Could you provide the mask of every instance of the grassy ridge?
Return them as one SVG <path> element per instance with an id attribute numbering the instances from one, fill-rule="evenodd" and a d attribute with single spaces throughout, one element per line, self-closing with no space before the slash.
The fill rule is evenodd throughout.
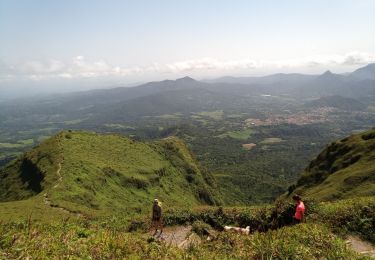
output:
<path id="1" fill-rule="evenodd" d="M 348 137 L 332 143 L 318 155 L 316 159 L 312 161 L 303 173 L 297 183 L 295 191 L 311 198 L 322 200 L 328 200 L 361 196 L 375 195 L 375 129 L 358 134 L 352 135 Z"/>
<path id="2" fill-rule="evenodd" d="M 47 193 L 51 205 L 55 207 L 61 207 L 70 211 L 83 213 L 89 215 L 110 215 L 114 213 L 125 213 L 140 214 L 148 209 L 153 198 L 158 197 L 166 205 L 189 207 L 204 204 L 211 204 L 215 203 L 212 186 L 214 182 L 211 176 L 199 166 L 183 142 L 176 138 L 167 138 L 159 141 L 147 143 L 134 141 L 118 135 L 101 135 L 95 133 L 66 131 L 54 136 L 9 165 L 2 170 L 0 176 L 2 180 L 0 188 L 0 198 L 5 201 L 33 198 L 37 194 Z M 61 169 L 58 175 L 58 171 L 61 164 Z"/>
<path id="3" fill-rule="evenodd" d="M 55 137 L 47 140 L 33 149 L 25 153 L 16 160 L 13 161 L 4 168 L 0 170 L 0 201 L 9 201 L 26 199 L 35 195 L 48 188 L 57 181 L 58 176 L 55 174 L 62 159 L 62 152 L 60 142 L 62 138 L 61 134 Z"/>

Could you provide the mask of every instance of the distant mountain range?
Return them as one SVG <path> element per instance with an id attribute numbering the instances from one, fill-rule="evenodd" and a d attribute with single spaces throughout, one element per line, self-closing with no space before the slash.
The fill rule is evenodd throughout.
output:
<path id="1" fill-rule="evenodd" d="M 274 96 L 289 97 L 301 100 L 316 99 L 329 96 L 339 96 L 347 98 L 353 98 L 368 105 L 375 99 L 375 64 L 370 64 L 347 75 L 334 74 L 328 71 L 320 75 L 286 74 L 278 74 L 262 77 L 248 77 L 242 78 L 226 77 L 209 82 L 203 82 L 187 77 L 181 79 L 147 83 L 136 87 L 95 90 L 56 95 L 42 98 L 25 99 L 0 103 L 0 119 L 5 120 L 9 117 L 24 115 L 32 117 L 43 114 L 45 118 L 58 114 L 62 121 L 77 118 L 90 118 L 89 122 L 122 121 L 136 120 L 141 117 L 167 114 L 172 113 L 186 113 L 198 111 L 223 110 L 229 110 L 248 109 L 258 102 L 260 96 Z"/>
<path id="2" fill-rule="evenodd" d="M 277 74 L 264 77 L 252 78 L 247 82 L 204 82 L 185 77 L 180 79 L 146 83 L 135 87 L 95 90 L 15 100 L 0 103 L 0 166 L 4 165 L 29 148 L 61 130 L 71 129 L 101 132 L 121 133 L 137 140 L 142 140 L 176 135 L 183 139 L 196 154 L 200 161 L 218 176 L 218 180 L 230 190 L 240 187 L 228 201 L 240 200 L 245 203 L 269 201 L 283 192 L 314 154 L 320 150 L 325 143 L 347 134 L 354 130 L 366 129 L 374 125 L 375 97 L 374 63 L 343 76 L 328 71 L 320 75 L 286 74 Z M 19 190 L 18 198 L 27 198 L 32 190 L 23 190 L 22 180 L 25 176 L 19 173 L 16 188 L 5 187 L 2 189 Z M 244 145 L 258 144 L 250 150 L 243 149 Z M 15 171 L 22 173 L 22 162 Z M 267 190 L 262 197 L 258 196 L 263 190 Z M 8 193 L 4 200 L 13 195 Z"/>
<path id="3" fill-rule="evenodd" d="M 273 74 L 265 76 L 255 77 L 235 77 L 229 76 L 208 80 L 205 82 L 216 83 L 225 83 L 248 84 L 269 84 L 276 83 L 284 81 L 291 81 L 303 83 L 323 75 L 328 76 L 332 76 L 334 75 L 339 78 L 349 78 L 359 80 L 375 80 L 375 63 L 373 63 L 360 68 L 350 73 L 342 74 L 334 74 L 329 71 L 327 71 L 321 75 L 300 74 L 296 73 L 285 74 L 283 73 Z"/>

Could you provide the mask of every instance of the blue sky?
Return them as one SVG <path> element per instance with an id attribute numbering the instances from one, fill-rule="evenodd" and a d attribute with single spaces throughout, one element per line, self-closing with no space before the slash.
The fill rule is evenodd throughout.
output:
<path id="1" fill-rule="evenodd" d="M 349 71 L 375 60 L 375 0 L 316 0 L 312 1 L 292 0 L 275 1 L 227 0 L 150 0 L 124 1 L 69 0 L 59 1 L 37 0 L 1 0 L 0 5 L 0 86 L 15 81 L 21 82 L 51 80 L 72 82 L 77 79 L 93 79 L 116 84 L 146 81 L 154 79 L 173 78 L 185 75 L 201 78 L 213 77 L 225 75 L 260 75 L 277 72 L 292 72 L 319 73 L 327 69 L 339 72 Z"/>

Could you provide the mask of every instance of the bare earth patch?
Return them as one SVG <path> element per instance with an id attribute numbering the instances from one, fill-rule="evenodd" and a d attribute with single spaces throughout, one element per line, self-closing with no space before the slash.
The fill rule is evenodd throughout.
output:
<path id="1" fill-rule="evenodd" d="M 254 143 L 249 143 L 247 144 L 242 144 L 242 147 L 247 150 L 251 150 L 252 148 L 256 147 L 256 144 Z"/>
<path id="2" fill-rule="evenodd" d="M 262 142 L 261 140 L 261 144 L 272 144 L 279 143 L 283 141 L 281 138 L 265 138 Z"/>
<path id="3" fill-rule="evenodd" d="M 197 245 L 201 243 L 201 240 L 199 236 L 192 232 L 191 231 L 192 227 L 190 226 L 175 226 L 171 227 L 165 227 L 163 233 L 159 236 L 155 237 L 158 239 L 162 241 L 168 245 L 186 249 L 193 245 Z"/>
<path id="4" fill-rule="evenodd" d="M 353 250 L 360 254 L 374 258 L 375 258 L 375 248 L 372 244 L 368 242 L 363 240 L 357 236 L 351 235 L 350 234 L 347 238 L 347 242 L 351 247 Z"/>

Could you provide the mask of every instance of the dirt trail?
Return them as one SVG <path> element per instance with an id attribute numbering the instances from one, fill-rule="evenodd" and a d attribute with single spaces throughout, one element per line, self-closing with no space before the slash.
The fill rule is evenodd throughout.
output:
<path id="1" fill-rule="evenodd" d="M 156 238 L 166 243 L 167 245 L 174 246 L 182 248 L 187 248 L 191 245 L 200 243 L 200 239 L 198 236 L 191 232 L 192 227 L 190 226 L 175 226 L 171 227 L 165 227 L 163 232 L 161 236 L 156 236 Z"/>
<path id="2" fill-rule="evenodd" d="M 65 208 L 56 206 L 51 204 L 51 202 L 48 195 L 48 190 L 45 194 L 44 192 L 44 201 L 45 205 L 47 205 L 54 208 L 58 209 L 65 212 L 65 213 L 77 215 L 75 216 L 82 216 L 82 214 L 71 211 Z M 58 168 L 56 172 L 56 173 L 58 177 L 57 183 L 52 187 L 52 189 L 56 189 L 60 184 L 62 182 L 63 178 L 60 172 L 62 167 L 62 163 L 60 163 L 58 164 Z"/>
<path id="3" fill-rule="evenodd" d="M 57 188 L 62 181 L 62 177 L 60 172 L 62 167 L 61 163 L 59 163 L 58 166 L 58 168 L 56 172 L 57 176 L 59 177 L 57 182 L 53 187 L 53 189 Z M 51 206 L 51 202 L 48 196 L 48 192 L 47 191 L 44 195 L 44 203 L 47 205 Z"/>
<path id="4" fill-rule="evenodd" d="M 375 247 L 370 243 L 361 239 L 360 237 L 352 235 L 349 235 L 346 240 L 353 250 L 360 254 L 371 257 L 375 259 Z"/>

